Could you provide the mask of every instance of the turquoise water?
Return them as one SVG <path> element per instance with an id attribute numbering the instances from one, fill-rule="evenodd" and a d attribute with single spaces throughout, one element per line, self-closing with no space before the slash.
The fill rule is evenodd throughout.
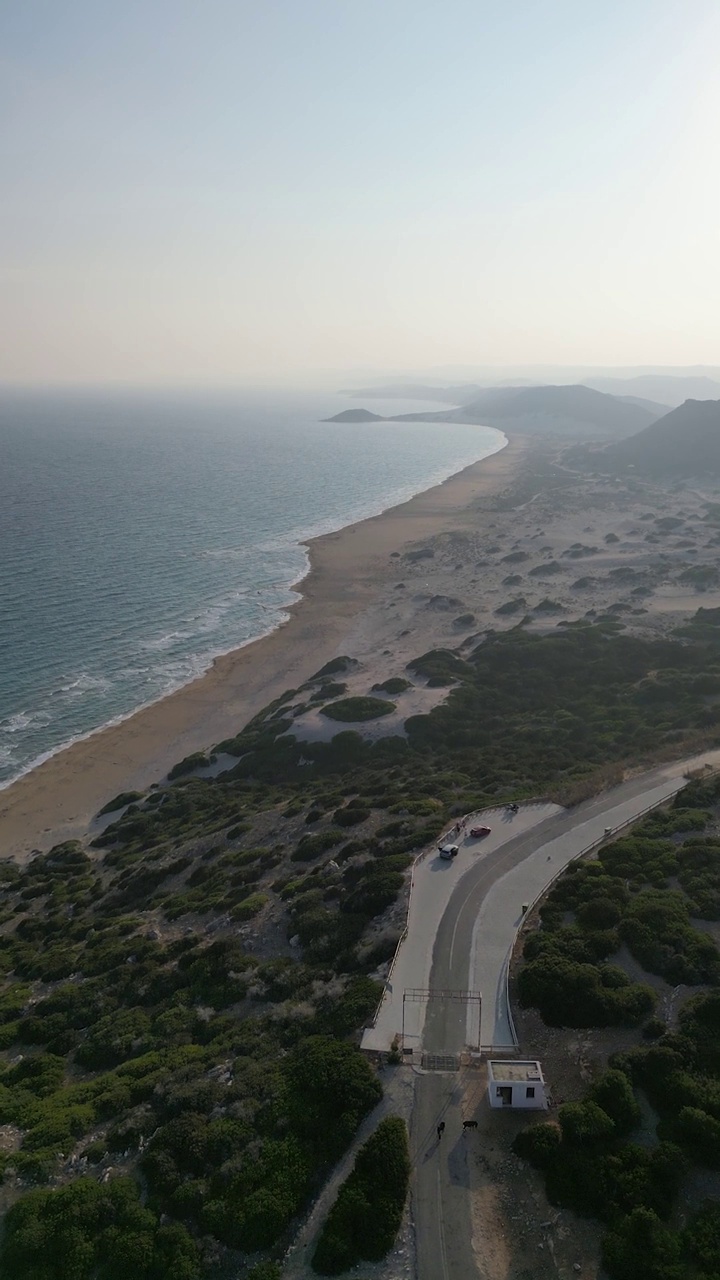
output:
<path id="1" fill-rule="evenodd" d="M 308 563 L 302 541 L 386 509 L 497 450 L 505 439 L 489 427 L 431 424 L 329 424 L 318 421 L 354 403 L 333 395 L 105 394 L 32 394 L 0 392 L 0 786 L 69 742 L 164 695 L 206 670 L 213 658 L 270 631 L 282 621 Z M 419 407 L 395 401 L 374 411 L 410 412 Z"/>

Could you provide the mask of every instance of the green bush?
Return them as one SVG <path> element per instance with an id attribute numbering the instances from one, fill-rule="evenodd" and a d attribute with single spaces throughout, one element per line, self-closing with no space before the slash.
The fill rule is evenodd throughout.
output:
<path id="1" fill-rule="evenodd" d="M 412 687 L 411 682 L 401 677 L 391 677 L 383 682 L 374 684 L 371 689 L 375 692 L 384 692 L 392 695 L 396 695 L 401 693 Z"/>
<path id="2" fill-rule="evenodd" d="M 392 1116 L 384 1119 L 358 1153 L 353 1171 L 343 1185 L 323 1227 L 312 1260 L 312 1268 L 320 1275 L 336 1275 L 349 1269 L 361 1260 L 380 1261 L 392 1247 L 401 1223 L 409 1183 L 410 1161 L 406 1126 L 402 1119 Z"/>
<path id="3" fill-rule="evenodd" d="M 543 1169 L 547 1168 L 556 1154 L 561 1142 L 561 1131 L 556 1125 L 545 1123 L 533 1125 L 517 1134 L 512 1143 L 512 1149 L 516 1155 L 527 1160 L 535 1169 Z"/>
<path id="4" fill-rule="evenodd" d="M 706 1201 L 699 1211 L 692 1216 L 682 1235 L 684 1254 L 698 1270 L 701 1276 L 707 1276 L 709 1280 L 717 1273 L 720 1256 L 720 1204 L 714 1201 Z"/>
<path id="5" fill-rule="evenodd" d="M 232 919 L 240 921 L 248 920 L 252 918 L 260 912 L 269 900 L 268 895 L 261 892 L 257 892 L 244 899 L 232 908 L 230 914 Z"/>
<path id="6" fill-rule="evenodd" d="M 495 614 L 499 616 L 511 616 L 524 611 L 527 607 L 527 602 L 525 597 L 517 597 L 502 604 L 495 609 Z"/>
<path id="7" fill-rule="evenodd" d="M 674 1127 L 674 1136 L 695 1162 L 714 1169 L 720 1169 L 720 1120 L 698 1107 L 685 1106 L 680 1112 Z"/>
<path id="8" fill-rule="evenodd" d="M 281 1280 L 281 1268 L 279 1263 L 268 1261 L 262 1261 L 251 1268 L 247 1275 L 247 1280 Z"/>
<path id="9" fill-rule="evenodd" d="M 315 835 L 302 836 L 292 856 L 292 861 L 309 861 L 341 842 L 344 838 L 342 831 L 338 828 L 331 827 Z"/>
<path id="10" fill-rule="evenodd" d="M 311 696 L 311 703 L 322 701 L 332 698 L 339 698 L 346 692 L 347 684 L 340 682 L 330 682 L 323 685 L 315 692 Z"/>
<path id="11" fill-rule="evenodd" d="M 632 1213 L 622 1219 L 604 1237 L 602 1248 L 603 1263 L 612 1280 L 683 1280 L 683 1269 L 680 1258 L 680 1244 L 677 1235 L 664 1225 L 653 1211 L 643 1208 L 636 1208 Z"/>
<path id="12" fill-rule="evenodd" d="M 340 656 L 327 662 L 311 679 L 313 681 L 329 676 L 346 672 L 352 669 L 358 665 L 356 660 L 347 656 Z"/>
<path id="13" fill-rule="evenodd" d="M 349 806 L 336 810 L 333 816 L 333 822 L 339 827 L 348 827 L 361 824 L 370 817 L 370 810 L 358 807 Z"/>
<path id="14" fill-rule="evenodd" d="M 201 751 L 197 751 L 186 757 L 171 768 L 168 774 L 168 780 L 172 781 L 184 776 L 200 768 L 207 767 L 213 760 Z"/>
<path id="15" fill-rule="evenodd" d="M 597 1104 L 613 1120 L 616 1134 L 626 1136 L 640 1123 L 641 1113 L 630 1082 L 625 1074 L 615 1069 L 610 1069 L 603 1074 L 591 1087 L 587 1095 L 587 1099 Z"/>
<path id="16" fill-rule="evenodd" d="M 612 966 L 597 966 L 587 963 L 576 963 L 560 955 L 546 955 L 523 966 L 518 978 L 518 994 L 521 1005 L 537 1007 L 546 1023 L 552 1026 L 582 1027 L 633 1024 L 645 1017 L 654 1007 L 655 997 L 651 988 L 631 982 L 622 971 Z"/>
<path id="17" fill-rule="evenodd" d="M 654 1016 L 643 1026 L 642 1031 L 643 1038 L 649 1040 L 656 1040 L 662 1037 L 667 1030 L 667 1025 L 661 1017 Z"/>
<path id="18" fill-rule="evenodd" d="M 342 699 L 329 704 L 322 708 L 320 714 L 337 721 L 346 722 L 363 722 L 379 718 L 393 713 L 396 709 L 395 704 L 387 700 L 367 696 L 363 697 L 359 696 Z"/>
<path id="19" fill-rule="evenodd" d="M 424 677 L 437 688 L 452 684 L 459 680 L 465 680 L 471 673 L 471 668 L 451 650 L 442 649 L 430 651 L 407 664 L 407 668 Z"/>
<path id="20" fill-rule="evenodd" d="M 143 793 L 138 791 L 129 791 L 121 793 L 101 808 L 96 816 L 100 817 L 143 799 Z"/>
<path id="21" fill-rule="evenodd" d="M 196 1246 L 187 1231 L 177 1223 L 161 1227 L 155 1214 L 141 1205 L 137 1186 L 128 1178 L 119 1178 L 102 1186 L 87 1177 L 55 1190 L 35 1190 L 19 1199 L 7 1213 L 0 1252 L 0 1267 L 5 1280 L 94 1280 L 98 1277 L 132 1276 L 134 1280 L 198 1280 L 201 1273 Z"/>
<path id="22" fill-rule="evenodd" d="M 561 1106 L 559 1110 L 559 1119 L 563 1142 L 569 1146 L 581 1146 L 602 1143 L 613 1137 L 615 1132 L 615 1125 L 609 1116 L 595 1101 L 589 1100 L 582 1103 L 571 1103 Z"/>

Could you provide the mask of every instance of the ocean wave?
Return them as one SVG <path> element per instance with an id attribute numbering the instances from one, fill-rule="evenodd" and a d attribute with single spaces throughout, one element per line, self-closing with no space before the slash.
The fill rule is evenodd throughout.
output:
<path id="1" fill-rule="evenodd" d="M 177 630 L 160 636 L 139 641 L 139 648 L 144 651 L 151 652 L 165 652 L 172 648 L 178 641 L 192 638 L 194 632 Z"/>
<path id="2" fill-rule="evenodd" d="M 289 615 L 278 612 L 275 616 L 275 623 L 239 642 L 229 644 L 225 647 L 188 657 L 188 663 L 169 664 L 153 673 L 160 678 L 161 684 L 143 701 L 127 710 L 112 716 L 93 728 L 67 736 L 46 750 L 22 763 L 12 775 L 0 780 L 0 792 L 71 746 L 91 738 L 107 729 L 120 725 L 141 711 L 202 676 L 210 670 L 216 660 L 245 647 L 271 634 L 286 621 Z M 134 668 L 126 668 L 125 674 L 131 674 Z"/>
<path id="3" fill-rule="evenodd" d="M 73 678 L 70 678 L 67 683 L 61 685 L 58 689 L 53 691 L 54 696 L 64 696 L 72 698 L 83 696 L 87 693 L 109 690 L 114 682 L 107 676 L 94 675 L 85 671 Z"/>
<path id="4" fill-rule="evenodd" d="M 49 723 L 52 717 L 48 713 L 41 710 L 30 711 L 24 710 L 13 714 L 0 721 L 0 734 L 13 734 L 20 733 L 32 727 L 41 727 Z"/>
<path id="5" fill-rule="evenodd" d="M 273 632 L 286 621 L 309 567 L 307 542 L 390 508 L 494 451 L 491 440 L 453 446 L 454 460 L 437 461 L 445 445 L 416 436 L 420 445 L 409 454 L 406 440 L 389 441 L 388 459 L 377 457 L 365 468 L 360 441 L 333 452 L 331 476 L 326 443 L 309 426 L 307 444 L 297 452 L 295 426 L 287 435 L 287 464 L 262 442 L 255 447 L 263 467 L 237 477 L 217 466 L 211 507 L 199 483 L 197 508 L 189 507 L 187 529 L 173 515 L 163 522 L 163 510 L 117 521 L 105 504 L 97 511 L 98 555 L 86 538 L 66 547 L 80 588 L 64 610 L 54 605 L 49 622 L 43 613 L 42 648 L 27 644 L 21 632 L 13 649 L 20 670 L 38 668 L 28 704 L 0 721 L 0 789 L 71 744 L 118 723 L 203 674 L 217 659 Z M 32 599 L 42 599 L 44 610 L 51 587 L 60 602 L 57 574 L 43 580 L 39 558 Z M 116 511 L 129 512 L 121 471 L 114 483 L 124 499 Z M 89 666 L 72 675 L 73 655 Z M 132 540 L 140 526 L 147 531 L 136 545 Z M 52 690 L 37 694 L 52 677 Z M 80 602 L 83 608 L 83 625 L 77 625 Z M 77 469 L 67 471 L 70 489 Z M 50 678 L 55 653 L 59 664 Z M 112 557 L 100 553 L 110 546 Z"/>
<path id="6" fill-rule="evenodd" d="M 234 560 L 251 558 L 255 551 L 255 547 L 248 547 L 246 544 L 241 546 L 237 546 L 214 548 L 208 548 L 188 553 L 195 558 L 202 559 L 225 559 Z"/>

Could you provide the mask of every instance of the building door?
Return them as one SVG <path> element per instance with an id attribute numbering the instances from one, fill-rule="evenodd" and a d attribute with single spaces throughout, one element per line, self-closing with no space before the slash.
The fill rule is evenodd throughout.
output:
<path id="1" fill-rule="evenodd" d="M 512 1105 L 512 1086 L 502 1086 L 498 1088 L 498 1095 L 502 1100 L 503 1107 Z"/>

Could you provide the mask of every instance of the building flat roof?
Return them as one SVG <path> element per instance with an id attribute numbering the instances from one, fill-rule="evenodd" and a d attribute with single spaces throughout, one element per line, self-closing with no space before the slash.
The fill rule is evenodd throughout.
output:
<path id="1" fill-rule="evenodd" d="M 491 1079 L 497 1082 L 535 1082 L 544 1083 L 542 1070 L 539 1062 L 530 1060 L 525 1061 L 511 1060 L 489 1060 L 488 1065 Z"/>

